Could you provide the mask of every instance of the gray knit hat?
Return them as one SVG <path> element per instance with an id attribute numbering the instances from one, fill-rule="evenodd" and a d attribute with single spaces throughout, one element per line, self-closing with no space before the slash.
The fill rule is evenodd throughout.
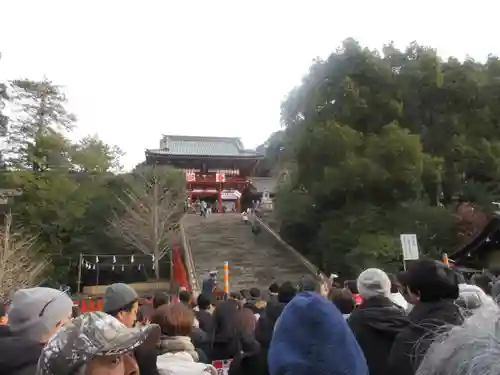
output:
<path id="1" fill-rule="evenodd" d="M 108 313 L 115 312 L 136 300 L 139 298 L 137 292 L 133 288 L 126 284 L 122 283 L 116 283 L 111 285 L 106 289 L 103 301 L 103 311 Z"/>
<path id="2" fill-rule="evenodd" d="M 12 303 L 8 313 L 10 330 L 17 335 L 30 338 L 37 341 L 41 339 L 56 328 L 58 323 L 71 317 L 73 302 L 69 296 L 63 291 L 50 288 L 40 287 L 21 289 L 15 292 L 12 299 Z"/>
<path id="3" fill-rule="evenodd" d="M 357 280 L 357 286 L 359 293 L 363 299 L 367 299 L 372 297 L 381 296 L 390 297 L 391 282 L 387 274 L 383 271 L 379 269 L 375 268 L 369 268 L 362 272 L 359 276 Z"/>

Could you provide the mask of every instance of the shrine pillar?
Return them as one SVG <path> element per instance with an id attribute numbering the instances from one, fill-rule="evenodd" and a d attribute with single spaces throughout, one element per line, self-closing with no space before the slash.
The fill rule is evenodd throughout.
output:
<path id="1" fill-rule="evenodd" d="M 222 199 L 222 186 L 218 191 L 218 203 L 219 213 L 222 213 L 223 212 Z"/>
<path id="2" fill-rule="evenodd" d="M 241 194 L 240 190 L 235 190 L 234 193 L 237 199 L 236 200 L 236 211 L 239 213 L 241 213 L 241 198 L 242 194 Z M 238 186 L 238 189 L 240 189 L 240 186 Z"/>

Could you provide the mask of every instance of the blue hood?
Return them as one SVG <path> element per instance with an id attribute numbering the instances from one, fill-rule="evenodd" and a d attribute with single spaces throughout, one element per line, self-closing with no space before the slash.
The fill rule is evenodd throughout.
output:
<path id="1" fill-rule="evenodd" d="M 268 355 L 268 362 L 270 375 L 368 375 L 368 369 L 363 353 L 343 316 L 332 302 L 314 292 L 302 292 L 297 295 L 285 308 L 276 324 Z"/>

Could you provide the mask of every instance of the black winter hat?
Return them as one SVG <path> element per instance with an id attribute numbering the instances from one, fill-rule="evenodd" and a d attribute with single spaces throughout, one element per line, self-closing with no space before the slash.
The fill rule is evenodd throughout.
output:
<path id="1" fill-rule="evenodd" d="M 278 294 L 278 301 L 281 303 L 289 303 L 295 296 L 297 292 L 297 290 L 291 282 L 285 282 L 279 287 Z"/>

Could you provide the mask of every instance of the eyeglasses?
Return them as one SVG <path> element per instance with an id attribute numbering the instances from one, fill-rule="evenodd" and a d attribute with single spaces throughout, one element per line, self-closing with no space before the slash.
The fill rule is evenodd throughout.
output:
<path id="1" fill-rule="evenodd" d="M 43 307 L 39 314 L 39 317 L 42 317 L 44 314 L 49 305 L 55 301 L 63 295 L 67 294 L 66 293 L 66 290 L 63 290 L 57 295 L 46 303 Z"/>

